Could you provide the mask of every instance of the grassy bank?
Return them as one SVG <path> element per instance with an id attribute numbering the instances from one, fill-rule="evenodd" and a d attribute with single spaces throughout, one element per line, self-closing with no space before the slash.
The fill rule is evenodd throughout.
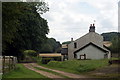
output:
<path id="1" fill-rule="evenodd" d="M 108 65 L 108 59 L 103 59 L 101 60 L 70 60 L 61 62 L 59 61 L 52 61 L 47 64 L 48 65 L 43 65 L 43 66 L 56 69 L 64 71 L 74 73 L 78 73 L 76 74 L 80 73 L 87 72 L 100 68 Z"/>
<path id="2" fill-rule="evenodd" d="M 17 68 L 14 70 L 10 72 L 3 75 L 3 78 L 47 78 L 45 77 L 42 75 L 40 75 L 40 74 L 28 69 L 21 64 L 17 64 Z"/>

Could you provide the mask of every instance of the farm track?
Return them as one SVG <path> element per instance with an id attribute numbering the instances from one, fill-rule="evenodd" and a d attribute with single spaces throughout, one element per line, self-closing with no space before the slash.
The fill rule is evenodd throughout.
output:
<path id="1" fill-rule="evenodd" d="M 51 73 L 40 70 L 35 69 L 31 64 L 32 63 L 26 63 L 28 64 L 23 64 L 25 67 L 31 70 L 41 74 L 41 75 L 45 76 L 49 78 L 52 78 L 56 80 L 59 78 L 59 79 L 62 78 L 63 78 L 63 77 L 56 75 L 55 75 Z"/>
<path id="2" fill-rule="evenodd" d="M 44 67 L 39 65 L 35 63 L 30 63 L 25 65 L 29 65 L 28 67 L 28 69 L 30 65 L 33 66 L 33 68 L 36 67 L 43 69 L 44 69 L 55 72 L 61 74 L 70 78 L 77 78 L 75 79 L 84 78 L 88 78 L 86 76 L 80 75 L 75 74 L 61 71 L 57 70 Z M 41 74 L 46 76 L 46 73 L 41 72 Z M 48 75 L 49 79 L 51 76 L 49 77 Z M 47 74 L 49 74 L 48 72 Z M 62 78 L 61 76 L 60 78 Z M 38 69 L 38 71 L 39 71 L 39 70 Z M 50 74 L 51 74 L 51 73 L 50 72 Z M 66 78 L 66 80 L 67 80 L 67 79 Z"/>

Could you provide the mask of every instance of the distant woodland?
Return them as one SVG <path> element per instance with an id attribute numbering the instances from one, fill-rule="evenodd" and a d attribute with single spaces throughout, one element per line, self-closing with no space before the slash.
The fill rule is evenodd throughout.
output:
<path id="1" fill-rule="evenodd" d="M 108 33 L 104 33 L 100 34 L 104 37 L 104 41 L 111 41 L 112 43 L 113 44 L 109 47 L 112 53 L 120 53 L 120 33 L 118 32 L 110 32 Z"/>

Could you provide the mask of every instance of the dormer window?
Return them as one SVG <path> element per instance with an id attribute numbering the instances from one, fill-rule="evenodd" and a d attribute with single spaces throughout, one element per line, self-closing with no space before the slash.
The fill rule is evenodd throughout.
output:
<path id="1" fill-rule="evenodd" d="M 77 48 L 77 43 L 75 41 L 74 46 L 74 48 Z"/>

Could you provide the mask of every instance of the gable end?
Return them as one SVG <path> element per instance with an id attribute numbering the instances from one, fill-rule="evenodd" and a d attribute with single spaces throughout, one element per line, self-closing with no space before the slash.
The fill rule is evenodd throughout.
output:
<path id="1" fill-rule="evenodd" d="M 90 45 L 92 45 L 101 50 L 104 52 L 108 52 L 108 51 L 98 46 L 91 42 L 87 44 L 79 49 L 73 52 L 75 53 L 79 52 L 81 50 Z"/>

